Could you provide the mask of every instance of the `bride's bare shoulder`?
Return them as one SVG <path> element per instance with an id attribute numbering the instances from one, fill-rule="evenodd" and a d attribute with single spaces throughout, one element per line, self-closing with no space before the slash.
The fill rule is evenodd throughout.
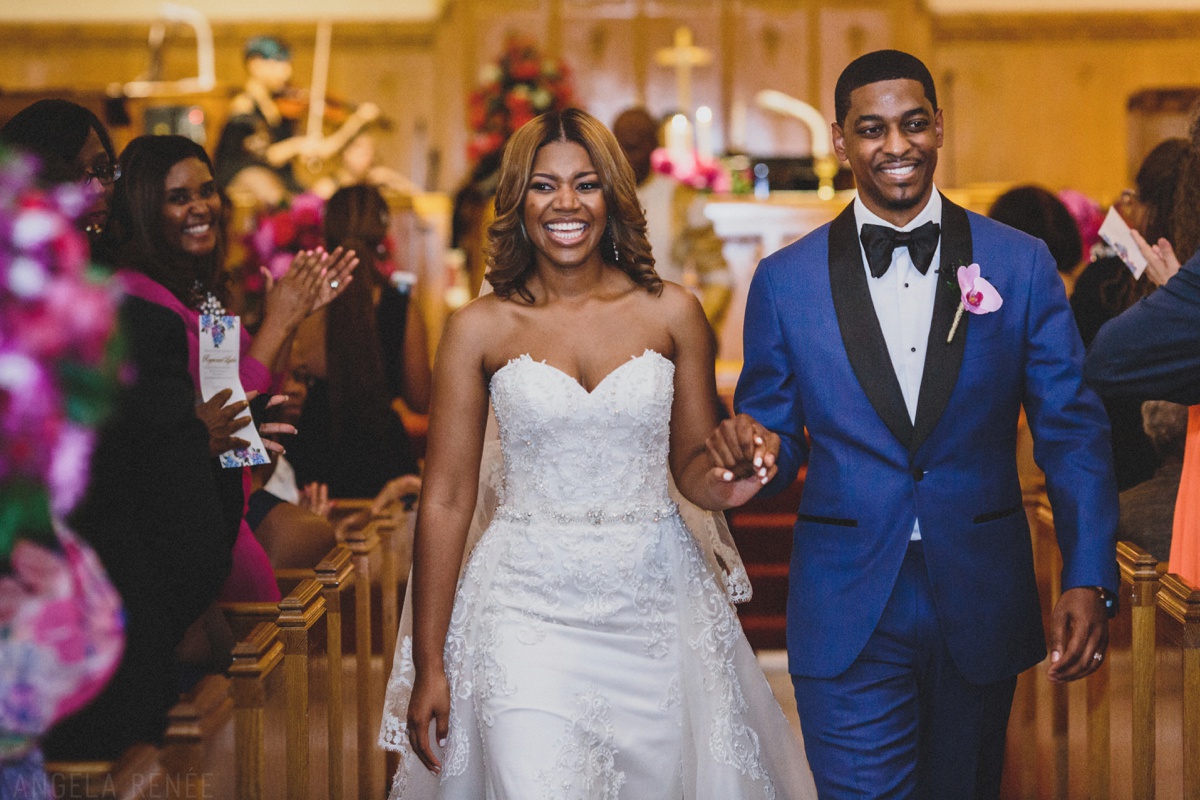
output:
<path id="1" fill-rule="evenodd" d="M 677 283 L 667 281 L 663 281 L 662 293 L 650 296 L 654 299 L 655 313 L 668 322 L 673 327 L 678 325 L 689 326 L 698 323 L 706 323 L 703 307 L 698 299 L 691 291 Z"/>

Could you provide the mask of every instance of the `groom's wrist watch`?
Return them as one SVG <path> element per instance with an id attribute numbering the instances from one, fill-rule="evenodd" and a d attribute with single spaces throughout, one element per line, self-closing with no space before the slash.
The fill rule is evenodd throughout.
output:
<path id="1" fill-rule="evenodd" d="M 1099 596 L 1104 606 L 1108 618 L 1113 618 L 1117 612 L 1117 596 L 1102 586 L 1085 587 L 1095 591 Z"/>

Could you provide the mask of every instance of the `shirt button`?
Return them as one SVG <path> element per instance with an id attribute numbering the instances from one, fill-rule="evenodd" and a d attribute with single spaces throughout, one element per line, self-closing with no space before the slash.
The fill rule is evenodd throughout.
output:
<path id="1" fill-rule="evenodd" d="M 909 351 L 914 353 L 916 352 L 916 348 L 915 347 L 911 347 Z"/>
<path id="2" fill-rule="evenodd" d="M 922 481 L 925 474 L 925 471 L 919 468 L 914 468 L 912 473 L 914 480 L 918 482 Z"/>
<path id="3" fill-rule="evenodd" d="M 908 283 L 904 283 L 904 288 L 909 288 L 909 284 Z"/>

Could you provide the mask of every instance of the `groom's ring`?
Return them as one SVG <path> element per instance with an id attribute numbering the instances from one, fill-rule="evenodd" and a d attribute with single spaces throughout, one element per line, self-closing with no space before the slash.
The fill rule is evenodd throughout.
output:
<path id="1" fill-rule="evenodd" d="M 1097 662 L 1102 661 L 1104 657 L 1102 653 L 1098 652 L 1093 654 L 1093 660 Z"/>

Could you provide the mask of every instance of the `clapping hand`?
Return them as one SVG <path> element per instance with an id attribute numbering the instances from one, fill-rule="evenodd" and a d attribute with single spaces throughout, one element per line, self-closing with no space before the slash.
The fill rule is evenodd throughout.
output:
<path id="1" fill-rule="evenodd" d="M 706 448 L 713 467 L 709 470 L 710 489 L 732 507 L 745 503 L 775 476 L 778 468 L 776 462 L 780 444 L 779 437 L 762 426 L 749 415 L 739 414 L 720 423 L 706 441 Z"/>
<path id="2" fill-rule="evenodd" d="M 327 304 L 341 294 L 353 279 L 353 271 L 360 262 L 353 250 L 344 250 L 339 247 L 329 254 L 322 248 L 297 253 L 286 273 L 276 281 L 265 266 L 261 268 L 265 284 L 265 316 L 275 313 L 285 315 L 293 322 L 297 324 L 305 317 Z"/>
<path id="3" fill-rule="evenodd" d="M 1164 238 L 1160 238 L 1156 244 L 1152 245 L 1147 242 L 1137 230 L 1131 229 L 1131 235 L 1147 262 L 1145 273 L 1154 284 L 1162 286 L 1173 276 L 1178 272 L 1181 266 L 1170 242 Z"/>

